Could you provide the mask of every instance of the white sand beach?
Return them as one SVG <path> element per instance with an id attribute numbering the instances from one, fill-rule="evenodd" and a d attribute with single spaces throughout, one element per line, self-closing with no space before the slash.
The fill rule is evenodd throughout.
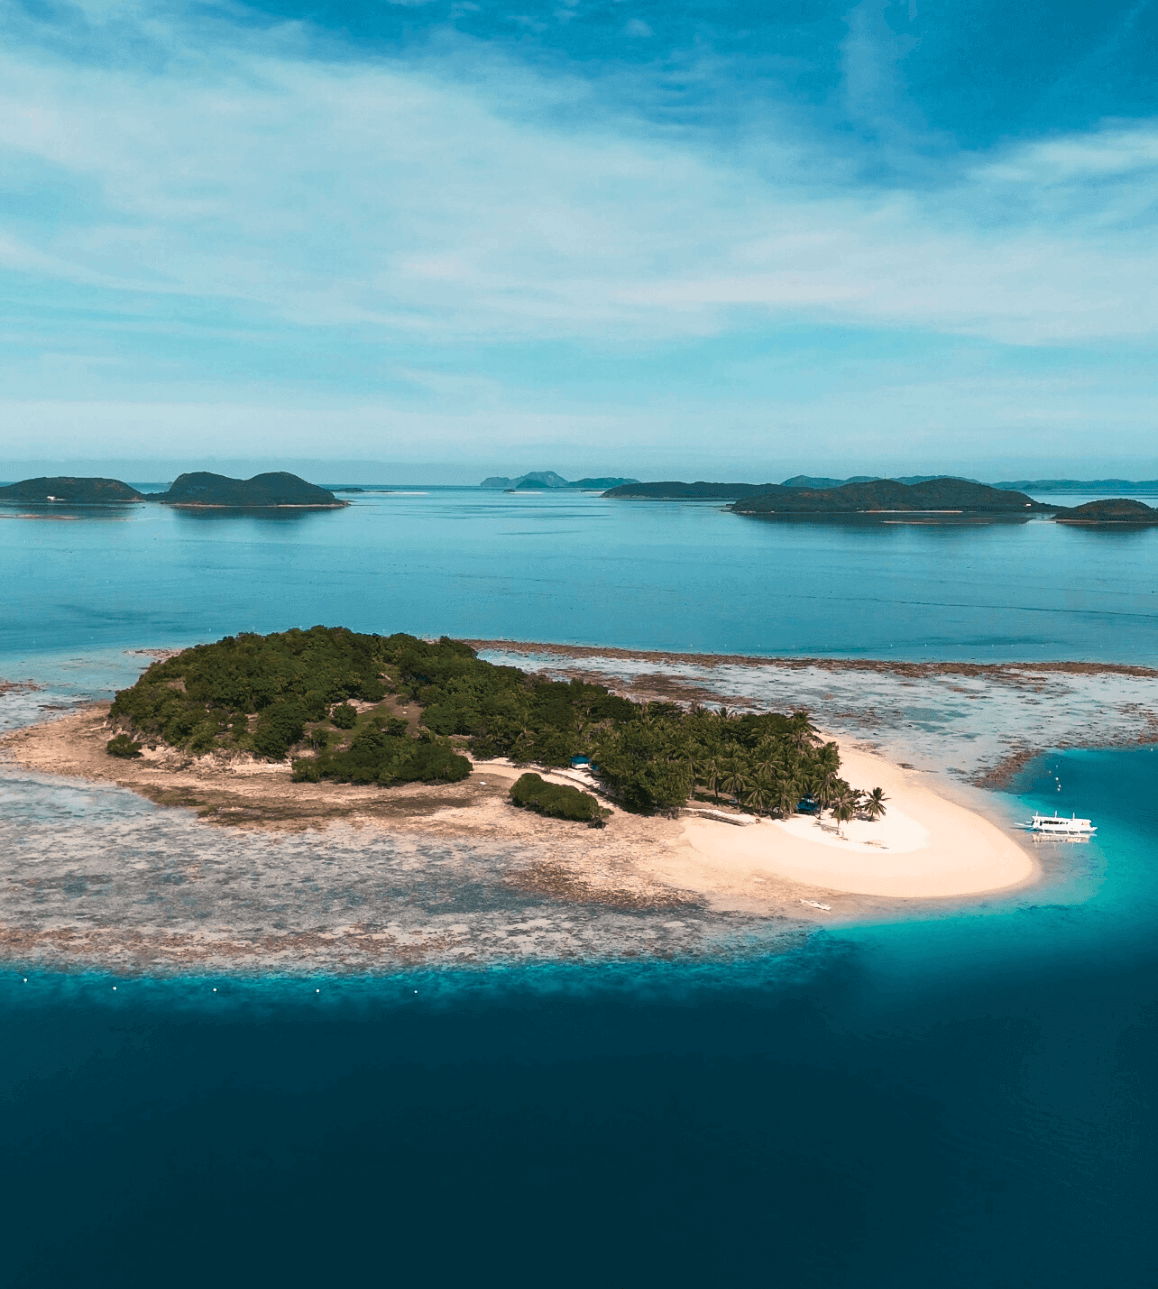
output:
<path id="1" fill-rule="evenodd" d="M 929 786 L 930 775 L 902 768 L 875 755 L 841 744 L 842 775 L 859 788 L 883 787 L 889 800 L 885 817 L 875 822 L 851 821 L 839 831 L 834 821 L 799 815 L 787 821 L 763 821 L 743 827 L 702 819 L 688 820 L 684 835 L 690 846 L 707 860 L 736 872 L 765 873 L 787 881 L 839 892 L 897 898 L 946 898 L 1006 889 L 1031 880 L 1038 872 L 1034 859 L 1005 832 L 982 815 L 946 798 Z"/>

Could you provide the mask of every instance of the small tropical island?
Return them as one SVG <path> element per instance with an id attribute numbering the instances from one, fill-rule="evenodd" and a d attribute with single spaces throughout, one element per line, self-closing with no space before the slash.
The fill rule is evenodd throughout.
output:
<path id="1" fill-rule="evenodd" d="M 684 807 L 693 796 L 718 806 L 725 800 L 758 815 L 791 817 L 805 797 L 844 823 L 860 812 L 881 815 L 880 797 L 855 790 L 841 776 L 837 744 L 822 742 L 804 712 L 735 715 L 670 703 L 634 703 L 595 683 L 554 681 L 480 659 L 468 645 L 444 637 L 434 643 L 403 634 L 385 637 L 320 626 L 303 631 L 229 637 L 152 664 L 132 687 L 118 693 L 107 714 L 114 733 L 106 748 L 111 756 L 132 760 L 161 746 L 192 755 L 291 761 L 294 782 L 331 781 L 385 787 L 415 782 L 455 783 L 470 775 L 473 762 L 507 758 L 514 766 L 588 767 L 595 787 L 627 812 L 648 815 Z"/>
<path id="2" fill-rule="evenodd" d="M 180 475 L 165 493 L 151 494 L 147 500 L 185 508 L 340 508 L 350 504 L 337 497 L 329 490 L 310 483 L 289 472 L 270 472 L 259 474 L 247 480 L 240 480 L 209 472 L 193 472 Z"/>
<path id="3" fill-rule="evenodd" d="M 160 503 L 182 508 L 218 508 L 239 509 L 298 508 L 319 509 L 340 508 L 350 505 L 329 490 L 310 483 L 289 472 L 265 472 L 244 481 L 211 472 L 193 472 L 180 475 L 165 492 L 143 493 L 120 480 L 100 478 L 66 477 L 45 477 L 26 480 L 0 487 L 0 501 L 25 505 L 68 505 L 99 506 L 145 503 Z"/>
<path id="4" fill-rule="evenodd" d="M 148 497 L 120 480 L 101 478 L 67 477 L 40 477 L 21 481 L 0 487 L 0 502 L 14 502 L 22 505 L 67 503 L 74 505 L 120 505 L 144 501 Z"/>
<path id="5" fill-rule="evenodd" d="M 911 514 L 952 516 L 1023 517 L 1048 512 L 1053 509 L 1020 492 L 1000 489 L 968 480 L 946 477 L 910 484 L 884 479 L 861 483 L 847 483 L 835 488 L 812 489 L 796 488 L 759 493 L 739 500 L 731 508 L 735 513 L 765 517 L 822 516 L 857 516 L 874 517 L 899 514 Z"/>
<path id="6" fill-rule="evenodd" d="M 610 498 L 731 500 L 731 512 L 768 519 L 891 519 L 897 516 L 918 517 L 927 522 L 991 519 L 1023 519 L 1056 509 L 1035 501 L 1024 493 L 952 477 L 914 478 L 907 481 L 888 479 L 856 479 L 844 482 L 800 476 L 780 484 L 707 483 L 702 481 L 690 484 L 677 481 L 619 486 L 602 494 Z"/>
<path id="7" fill-rule="evenodd" d="M 1125 498 L 1113 498 L 1093 501 L 1078 506 L 1056 509 L 1055 521 L 1062 524 L 1090 526 L 1137 527 L 1141 526 L 1158 525 L 1158 509 L 1137 500 Z"/>
<path id="8" fill-rule="evenodd" d="M 119 788 L 190 816 L 181 829 L 214 827 L 269 834 L 270 849 L 191 846 L 191 855 L 212 854 L 212 881 L 201 858 L 180 861 L 192 912 L 168 903 L 164 926 L 156 923 L 148 882 L 159 880 L 152 859 L 109 875 L 120 895 L 97 923 L 78 930 L 64 909 L 47 921 L 30 906 L 29 929 L 10 931 L 8 951 L 47 959 L 115 963 L 126 970 L 175 964 L 384 963 L 466 953 L 464 924 L 447 912 L 415 940 L 385 913 L 369 907 L 349 923 L 317 902 L 335 882 L 384 897 L 383 846 L 394 856 L 388 889 L 440 890 L 437 907 L 458 907 L 486 872 L 490 885 L 542 903 L 569 944 L 594 915 L 626 953 L 658 933 L 684 935 L 688 917 L 782 934 L 819 919 L 893 916 L 910 901 L 945 900 L 1014 889 L 1034 881 L 1042 868 L 997 821 L 942 790 L 922 771 L 888 760 L 861 740 L 822 733 L 802 706 L 708 706 L 692 692 L 668 697 L 587 673 L 580 659 L 570 675 L 489 660 L 464 641 L 362 633 L 319 626 L 264 635 L 241 634 L 158 657 L 115 699 L 16 730 L 0 739 L 0 755 L 35 773 Z M 496 929 L 492 953 L 508 953 L 510 942 Z M 660 923 L 632 921 L 640 914 L 661 915 Z"/>

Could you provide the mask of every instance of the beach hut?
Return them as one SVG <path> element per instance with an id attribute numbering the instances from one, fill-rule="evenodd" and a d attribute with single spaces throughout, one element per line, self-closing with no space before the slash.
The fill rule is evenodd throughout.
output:
<path id="1" fill-rule="evenodd" d="M 580 769 L 588 769 L 592 768 L 592 763 L 589 757 L 582 755 L 575 755 L 570 758 L 570 764 L 571 768 Z"/>

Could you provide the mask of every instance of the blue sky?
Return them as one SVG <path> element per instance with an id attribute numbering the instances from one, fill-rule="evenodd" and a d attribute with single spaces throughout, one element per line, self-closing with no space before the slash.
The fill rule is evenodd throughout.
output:
<path id="1" fill-rule="evenodd" d="M 659 477 L 781 478 L 796 472 L 960 472 L 988 478 L 1062 474 L 1158 476 L 1155 394 L 1158 5 L 1154 3 L 744 3 L 559 0 L 516 6 L 469 0 L 365 4 L 0 3 L 0 425 L 0 473 L 37 463 L 370 460 L 430 481 L 537 468 Z"/>

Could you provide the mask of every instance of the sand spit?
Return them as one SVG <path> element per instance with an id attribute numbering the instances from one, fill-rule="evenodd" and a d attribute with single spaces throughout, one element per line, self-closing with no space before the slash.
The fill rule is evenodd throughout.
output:
<path id="1" fill-rule="evenodd" d="M 706 820 L 689 821 L 684 834 L 693 848 L 718 863 L 735 868 L 745 865 L 781 879 L 843 893 L 907 899 L 941 899 L 1002 890 L 1031 883 L 1040 873 L 1037 863 L 1013 838 L 986 817 L 945 798 L 932 787 L 927 775 L 899 767 L 872 754 L 842 745 L 842 772 L 852 782 L 884 787 L 890 803 L 885 818 L 876 822 L 852 821 L 839 828 L 834 822 L 800 815 L 786 821 L 763 821 L 743 829 Z"/>

